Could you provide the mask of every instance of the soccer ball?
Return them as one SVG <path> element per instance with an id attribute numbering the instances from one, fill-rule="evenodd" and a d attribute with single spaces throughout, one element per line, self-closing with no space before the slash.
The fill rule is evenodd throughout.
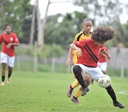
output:
<path id="1" fill-rule="evenodd" d="M 99 86 L 103 87 L 104 88 L 108 87 L 111 83 L 111 78 L 107 75 L 102 76 L 104 77 L 99 78 L 98 82 Z"/>

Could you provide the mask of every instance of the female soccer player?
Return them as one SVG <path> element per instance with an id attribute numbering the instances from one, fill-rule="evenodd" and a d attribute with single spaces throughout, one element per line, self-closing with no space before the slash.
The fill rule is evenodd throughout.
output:
<path id="1" fill-rule="evenodd" d="M 88 89 L 86 84 L 84 82 L 82 75 L 83 72 L 85 72 L 91 76 L 93 80 L 98 81 L 98 79 L 104 75 L 100 68 L 98 66 L 97 61 L 98 63 L 99 52 L 103 53 L 109 59 L 111 58 L 109 54 L 104 50 L 104 44 L 109 40 L 113 39 L 114 35 L 115 35 L 113 30 L 108 27 L 105 27 L 101 26 L 95 29 L 94 30 L 92 34 L 91 39 L 86 39 L 76 42 L 72 43 L 70 46 L 69 53 L 69 57 L 71 57 L 72 50 L 76 50 L 76 52 L 79 57 L 76 64 L 75 65 L 74 64 L 72 68 L 74 75 L 82 87 L 82 96 L 86 94 L 87 93 L 89 89 Z M 106 89 L 108 93 L 112 99 L 113 101 L 113 105 L 118 107 L 120 108 L 124 108 L 125 106 L 117 101 L 116 95 L 111 85 L 106 88 Z"/>
<path id="2" fill-rule="evenodd" d="M 18 46 L 19 45 L 19 41 L 16 34 L 12 32 L 11 31 L 11 26 L 10 24 L 6 24 L 4 28 L 4 33 L 0 35 L 0 43 L 2 43 L 2 47 L 1 52 L 0 62 L 2 65 L 2 81 L 1 85 L 4 86 L 5 84 L 5 79 L 6 65 L 8 65 L 8 79 L 7 83 L 9 84 L 10 82 L 10 78 L 13 70 L 15 57 L 15 46 Z"/>
<path id="3" fill-rule="evenodd" d="M 87 18 L 83 20 L 83 25 L 82 23 L 83 30 L 76 35 L 73 42 L 75 42 L 85 39 L 91 38 L 91 34 L 92 32 L 91 31 L 92 27 L 92 23 L 91 19 Z M 79 86 L 79 82 L 75 79 L 75 81 L 71 84 L 68 86 L 67 96 L 70 98 L 74 88 L 77 88 L 75 87 Z M 69 58 L 67 60 L 66 65 L 68 65 L 72 62 L 74 63 L 72 64 L 76 64 L 78 57 L 76 54 L 76 52 L 77 51 L 73 50 L 72 55 L 72 60 Z M 79 102 L 77 98 L 80 96 L 81 96 L 82 92 L 80 88 L 76 91 L 76 92 L 71 99 L 73 102 L 78 104 Z M 83 77 L 86 84 L 87 85 L 89 85 L 92 79 L 89 75 L 85 74 L 84 73 Z"/>

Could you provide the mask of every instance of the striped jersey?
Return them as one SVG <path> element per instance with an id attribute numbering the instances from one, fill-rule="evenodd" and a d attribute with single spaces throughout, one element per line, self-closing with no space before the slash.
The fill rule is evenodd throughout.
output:
<path id="1" fill-rule="evenodd" d="M 76 42 L 73 43 L 78 47 L 81 48 L 82 52 L 82 56 L 79 57 L 77 61 L 77 64 L 82 64 L 86 66 L 93 67 L 97 67 L 98 66 L 97 63 L 99 59 L 99 54 L 101 50 L 104 50 L 104 46 L 96 46 L 94 43 L 94 39 L 93 41 L 90 37 L 90 39 L 84 39 L 80 41 Z"/>
<path id="2" fill-rule="evenodd" d="M 85 39 L 91 38 L 91 32 L 90 35 L 86 36 L 83 31 L 82 31 L 78 33 L 75 37 L 73 42 L 75 42 Z M 77 58 L 76 52 L 77 51 L 73 50 L 72 55 L 73 55 L 72 60 L 73 58 L 73 64 L 76 64 L 77 60 L 78 56 Z"/>

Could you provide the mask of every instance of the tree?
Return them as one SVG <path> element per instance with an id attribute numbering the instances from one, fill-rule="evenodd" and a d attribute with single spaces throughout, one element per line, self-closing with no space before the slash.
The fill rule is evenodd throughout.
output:
<path id="1" fill-rule="evenodd" d="M 120 43 L 121 43 L 126 47 L 128 47 L 128 22 L 125 24 L 121 24 L 120 20 L 117 18 L 118 19 L 113 22 L 114 23 L 113 26 L 116 31 L 116 38 L 112 41 L 114 41 L 113 44 L 115 46 L 116 46 Z"/>
<path id="2" fill-rule="evenodd" d="M 76 34 L 72 33 L 76 30 L 73 28 L 73 24 L 74 25 L 72 20 L 68 20 L 65 16 L 65 19 L 64 16 L 60 14 L 57 15 L 48 17 L 48 18 L 45 28 L 44 42 L 47 44 L 53 44 L 51 43 L 60 44 L 63 48 L 68 44 L 69 46 L 69 41 L 72 42 L 70 41 L 74 38 L 72 37 Z M 63 21 L 59 22 L 60 18 L 61 20 Z"/>
<path id="3" fill-rule="evenodd" d="M 93 1 L 85 0 L 74 0 L 74 4 L 79 6 L 82 7 L 83 7 L 83 13 L 87 15 L 89 18 L 94 19 L 96 25 L 102 24 L 105 23 L 107 24 L 108 21 L 112 21 L 115 18 L 121 14 L 123 5 L 122 4 L 119 0 L 91 0 Z"/>
<path id="4" fill-rule="evenodd" d="M 46 24 L 45 29 L 44 41 L 46 44 L 50 44 L 54 43 L 59 44 L 64 48 L 66 49 L 69 48 L 69 44 L 73 41 L 75 35 L 82 30 L 82 23 L 85 18 L 87 18 L 87 15 L 83 13 L 76 11 L 71 14 L 67 14 L 65 15 L 58 14 L 53 16 L 49 16 Z"/>
<path id="5" fill-rule="evenodd" d="M 34 16 L 31 14 L 27 16 L 26 16 L 23 22 L 22 28 L 23 34 L 22 38 L 20 38 L 20 42 L 22 43 L 26 43 L 27 44 L 33 45 L 35 41 L 37 41 L 38 30 L 37 17 L 37 16 L 32 17 Z M 34 25 L 32 30 L 32 22 L 34 19 Z M 37 14 L 35 11 L 35 16 Z M 34 30 L 33 31 L 33 32 L 30 31 Z M 32 36 L 34 37 L 31 37 Z"/>
<path id="6" fill-rule="evenodd" d="M 19 38 L 22 38 L 23 34 L 22 30 L 22 26 L 24 18 L 29 15 L 32 14 L 32 6 L 29 1 L 29 0 L 5 0 L 4 4 L 1 5 L 0 10 L 1 10 L 0 17 L 1 17 L 0 20 L 0 29 L 3 29 L 4 24 L 10 23 L 10 25 L 11 23 L 13 27 L 13 31 L 16 32 Z"/>

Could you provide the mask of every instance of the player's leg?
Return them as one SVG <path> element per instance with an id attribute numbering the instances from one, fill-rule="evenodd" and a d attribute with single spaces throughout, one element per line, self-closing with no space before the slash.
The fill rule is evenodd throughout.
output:
<path id="1" fill-rule="evenodd" d="M 2 65 L 1 77 L 2 81 L 1 85 L 3 86 L 5 83 L 5 77 L 6 69 L 7 59 L 8 57 L 5 53 L 1 52 L 0 61 L 0 62 Z"/>
<path id="2" fill-rule="evenodd" d="M 82 95 L 82 87 L 80 87 L 72 97 L 71 99 L 75 104 L 79 104 L 78 98 Z"/>
<path id="3" fill-rule="evenodd" d="M 75 79 L 74 81 L 71 85 L 71 86 L 73 89 L 79 86 L 79 83 L 75 77 Z"/>
<path id="4" fill-rule="evenodd" d="M 11 80 L 11 77 L 13 69 L 15 59 L 14 55 L 13 57 L 8 57 L 9 61 L 8 59 L 8 78 L 7 83 L 9 84 Z"/>
<path id="5" fill-rule="evenodd" d="M 85 74 L 83 76 L 84 82 L 88 88 L 89 84 L 90 85 L 92 79 L 89 75 Z M 76 92 L 74 95 L 74 97 L 78 98 L 78 97 L 82 95 L 82 88 L 80 87 Z"/>
<path id="6" fill-rule="evenodd" d="M 77 79 L 75 78 L 74 82 L 68 86 L 67 95 L 70 99 L 71 96 L 74 88 L 75 88 L 79 86 L 79 83 Z M 87 80 L 88 80 L 88 79 L 87 78 Z"/>
<path id="7" fill-rule="evenodd" d="M 67 96 L 70 98 L 72 94 L 74 88 L 78 87 L 79 83 L 76 78 L 75 78 L 74 82 L 70 85 L 68 87 Z"/>
<path id="8" fill-rule="evenodd" d="M 124 108 L 125 106 L 117 101 L 116 95 L 112 87 L 111 86 L 111 85 L 106 88 L 106 89 L 109 95 L 113 101 L 114 106 L 116 106 L 120 108 Z M 94 80 L 98 81 L 98 79 L 104 75 L 100 68 L 98 67 L 94 68 L 91 70 L 91 75 Z"/>
<path id="9" fill-rule="evenodd" d="M 79 104 L 78 98 L 82 95 L 82 88 L 80 87 L 76 92 L 71 99 L 74 103 Z M 87 88 L 90 84 L 92 79 L 89 75 L 85 74 L 84 73 L 83 78 L 84 79 L 86 86 L 87 84 Z"/>
<path id="10" fill-rule="evenodd" d="M 101 66 L 99 66 L 101 70 L 104 74 L 106 74 L 107 66 L 107 62 L 103 62 L 98 64 Z"/>
<path id="11" fill-rule="evenodd" d="M 75 77 L 75 80 L 72 84 L 68 86 L 67 96 L 70 98 L 72 94 L 74 88 L 78 87 L 79 83 Z M 91 83 L 91 79 L 92 80 L 90 76 L 86 74 L 83 75 L 84 83 L 85 81 L 87 86 Z M 78 94 L 80 96 L 81 96 L 81 92 L 80 93 L 79 91 L 75 93 Z"/>
<path id="12" fill-rule="evenodd" d="M 109 95 L 113 101 L 113 105 L 120 108 L 124 108 L 125 106 L 119 102 L 117 100 L 116 95 L 111 85 L 106 88 L 106 89 Z"/>
<path id="13" fill-rule="evenodd" d="M 2 81 L 1 85 L 4 86 L 5 84 L 5 79 L 6 67 L 6 63 L 2 63 L 2 74 L 1 79 L 2 77 Z"/>
<path id="14" fill-rule="evenodd" d="M 12 79 L 10 79 L 12 74 L 13 68 L 9 66 L 8 67 L 8 78 L 7 83 L 10 84 L 11 80 Z"/>
<path id="15" fill-rule="evenodd" d="M 80 85 L 81 85 L 83 90 L 82 91 L 82 96 L 86 94 L 89 90 L 84 82 L 84 80 L 82 75 L 83 71 L 82 73 L 84 66 L 85 65 L 79 65 L 81 64 L 77 65 L 74 65 L 73 67 L 73 71 L 74 75 L 78 81 Z M 82 69 L 82 67 L 83 67 L 83 68 Z"/>

